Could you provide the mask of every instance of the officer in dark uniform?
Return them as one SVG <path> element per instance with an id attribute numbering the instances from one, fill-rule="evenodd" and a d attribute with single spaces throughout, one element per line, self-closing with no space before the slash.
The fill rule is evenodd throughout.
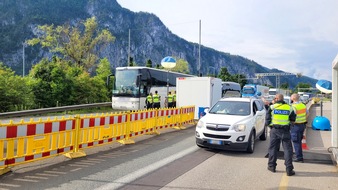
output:
<path id="1" fill-rule="evenodd" d="M 291 129 L 291 138 L 292 140 L 296 158 L 292 161 L 297 162 L 304 162 L 303 160 L 302 141 L 304 132 L 306 127 L 307 119 L 307 112 L 306 105 L 303 103 L 299 101 L 299 95 L 297 94 L 292 94 L 291 96 L 292 106 L 296 115 L 296 119 Z"/>
<path id="2" fill-rule="evenodd" d="M 167 100 L 168 108 L 172 108 L 173 106 L 173 94 L 172 96 L 171 92 L 168 92 Z"/>
<path id="3" fill-rule="evenodd" d="M 153 96 L 153 107 L 157 109 L 160 109 L 161 105 L 160 104 L 160 96 L 158 95 L 158 91 L 155 91 L 155 94 Z"/>
<path id="4" fill-rule="evenodd" d="M 296 118 L 296 115 L 290 105 L 284 102 L 284 98 L 282 94 L 276 94 L 275 99 L 275 103 L 269 107 L 267 116 L 267 120 L 271 128 L 270 133 L 270 143 L 268 151 L 269 155 L 268 165 L 268 169 L 272 172 L 276 172 L 277 158 L 277 154 L 281 141 L 284 151 L 284 156 L 287 176 L 295 175 L 294 168 L 292 162 L 293 147 L 292 146 L 290 130 L 290 122 L 294 122 Z"/>
<path id="5" fill-rule="evenodd" d="M 176 105 L 176 90 L 173 95 L 173 106 L 175 109 Z"/>
<path id="6" fill-rule="evenodd" d="M 153 108 L 153 96 L 151 92 L 146 98 L 146 101 L 147 109 L 149 109 Z"/>

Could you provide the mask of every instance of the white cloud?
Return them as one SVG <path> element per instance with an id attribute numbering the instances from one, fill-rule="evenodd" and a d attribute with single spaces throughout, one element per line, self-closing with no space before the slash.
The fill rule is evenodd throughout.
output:
<path id="1" fill-rule="evenodd" d="M 338 11 L 335 10 L 338 6 L 338 1 L 334 0 L 327 0 L 323 1 L 313 0 L 279 0 L 275 1 L 267 0 L 159 0 L 117 0 L 122 6 L 136 12 L 140 11 L 153 13 L 158 16 L 171 31 L 181 37 L 189 41 L 199 43 L 199 19 L 202 23 L 201 44 L 210 47 L 220 51 L 243 56 L 269 68 L 277 68 L 289 72 L 301 72 L 305 75 L 318 79 L 324 79 L 331 80 L 332 73 L 331 68 L 332 62 L 338 51 Z"/>

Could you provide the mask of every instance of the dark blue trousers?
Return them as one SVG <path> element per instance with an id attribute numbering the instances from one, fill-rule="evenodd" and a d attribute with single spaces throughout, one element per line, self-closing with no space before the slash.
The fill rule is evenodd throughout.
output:
<path id="1" fill-rule="evenodd" d="M 304 124 L 297 124 L 295 123 L 291 129 L 291 139 L 293 143 L 293 145 L 295 152 L 296 158 L 301 160 L 303 159 L 302 142 L 304 132 L 306 125 Z"/>
<path id="2" fill-rule="evenodd" d="M 271 128 L 270 133 L 270 141 L 269 150 L 268 148 L 269 155 L 268 166 L 271 167 L 276 168 L 277 162 L 276 164 L 277 159 L 277 155 L 281 142 L 284 150 L 284 155 L 286 170 L 291 170 L 294 168 L 292 163 L 293 147 L 292 149 L 291 135 L 289 129 L 281 129 Z"/>

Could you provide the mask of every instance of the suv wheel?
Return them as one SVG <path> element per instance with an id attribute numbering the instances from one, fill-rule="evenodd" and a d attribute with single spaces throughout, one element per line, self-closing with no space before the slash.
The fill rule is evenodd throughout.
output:
<path id="1" fill-rule="evenodd" d="M 261 139 L 259 140 L 265 141 L 267 137 L 267 126 L 264 126 L 264 130 L 262 134 L 261 134 L 259 138 Z"/>
<path id="2" fill-rule="evenodd" d="M 249 153 L 253 153 L 254 152 L 255 144 L 255 135 L 253 131 L 251 131 L 250 136 L 248 142 L 247 152 Z"/>

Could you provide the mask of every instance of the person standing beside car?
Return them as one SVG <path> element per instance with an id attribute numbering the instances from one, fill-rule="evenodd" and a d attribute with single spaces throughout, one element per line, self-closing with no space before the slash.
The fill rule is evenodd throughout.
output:
<path id="1" fill-rule="evenodd" d="M 291 138 L 295 152 L 295 159 L 292 160 L 295 162 L 304 162 L 303 158 L 302 141 L 304 132 L 306 127 L 307 119 L 307 112 L 306 105 L 298 100 L 300 99 L 300 98 L 298 94 L 292 94 L 291 97 L 292 107 L 294 111 L 296 114 L 296 119 L 294 123 L 292 124 L 291 133 Z"/>
<path id="2" fill-rule="evenodd" d="M 290 123 L 295 121 L 296 115 L 290 105 L 284 102 L 284 96 L 281 94 L 276 94 L 275 99 L 274 98 L 275 103 L 269 107 L 267 116 L 267 120 L 271 128 L 270 133 L 270 142 L 268 150 L 269 155 L 268 158 L 268 170 L 272 172 L 276 172 L 277 160 L 277 153 L 281 143 L 283 147 L 284 151 L 284 156 L 287 176 L 295 175 L 294 168 L 292 162 L 292 157 L 293 151 L 291 139 L 290 128 Z"/>

